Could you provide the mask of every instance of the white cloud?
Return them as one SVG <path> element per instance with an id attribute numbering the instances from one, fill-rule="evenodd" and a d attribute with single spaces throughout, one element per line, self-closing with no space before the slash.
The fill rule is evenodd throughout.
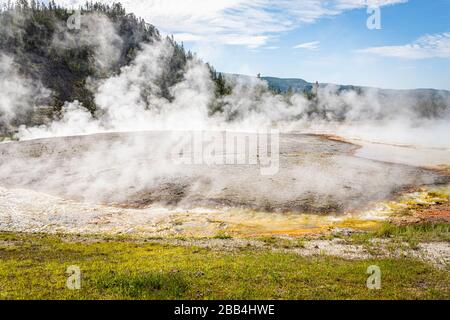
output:
<path id="1" fill-rule="evenodd" d="M 293 48 L 298 49 L 315 50 L 317 50 L 319 48 L 320 42 L 318 41 L 312 41 L 314 42 L 309 42 L 300 44 L 293 47 Z"/>
<path id="2" fill-rule="evenodd" d="M 358 52 L 372 54 L 385 57 L 392 57 L 404 59 L 413 59 L 444 58 L 450 58 L 450 32 L 442 33 L 441 34 L 427 35 L 421 37 L 412 43 L 403 45 L 374 47 L 360 50 Z"/>
<path id="3" fill-rule="evenodd" d="M 340 0 L 335 2 L 337 2 L 337 8 L 342 9 L 350 9 L 359 8 L 367 6 L 372 7 L 379 7 L 396 4 L 401 3 L 405 3 L 409 1 L 407 0 Z"/>
<path id="4" fill-rule="evenodd" d="M 132 12 L 161 29 L 164 33 L 173 34 L 177 40 L 197 42 L 202 41 L 233 45 L 242 45 L 254 48 L 265 45 L 280 33 L 288 31 L 304 24 L 313 23 L 322 17 L 337 15 L 345 11 L 360 8 L 367 6 L 367 0 L 121 0 L 121 2 L 128 11 Z M 370 4 L 375 4 L 383 6 L 407 2 L 409 0 L 368 0 Z M 77 5 L 84 4 L 86 0 L 57 0 L 58 3 L 65 5 Z M 101 2 L 112 3 L 108 0 L 99 0 Z"/>
<path id="5" fill-rule="evenodd" d="M 184 41 L 188 42 L 201 41 L 205 40 L 203 36 L 190 33 L 176 33 L 175 35 L 174 33 L 174 38 L 176 38 L 178 42 L 179 41 L 184 42 Z"/>

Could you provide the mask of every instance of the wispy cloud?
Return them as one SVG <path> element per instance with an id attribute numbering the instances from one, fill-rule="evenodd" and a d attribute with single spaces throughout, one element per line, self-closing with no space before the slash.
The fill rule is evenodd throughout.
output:
<path id="1" fill-rule="evenodd" d="M 231 45 L 241 45 L 253 48 L 264 46 L 279 34 L 293 29 L 305 24 L 313 23 L 324 17 L 338 15 L 345 11 L 364 7 L 368 4 L 367 0 L 216 0 L 120 0 L 125 8 L 155 25 L 166 33 L 173 34 L 177 40 L 197 42 L 214 42 Z M 369 0 L 369 4 L 383 6 L 407 2 L 409 0 Z M 85 3 L 85 0 L 56 0 L 59 4 L 76 6 Z M 98 0 L 109 4 L 110 0 Z"/>
<path id="2" fill-rule="evenodd" d="M 317 50 L 319 48 L 320 42 L 318 41 L 314 41 L 312 42 L 302 43 L 297 45 L 292 48 L 296 49 L 315 50 Z"/>
<path id="3" fill-rule="evenodd" d="M 440 33 L 442 34 L 426 35 L 421 37 L 412 43 L 403 45 L 374 47 L 360 50 L 358 52 L 372 54 L 385 57 L 391 57 L 405 59 L 414 59 L 412 60 L 435 58 L 450 58 L 450 32 Z"/>

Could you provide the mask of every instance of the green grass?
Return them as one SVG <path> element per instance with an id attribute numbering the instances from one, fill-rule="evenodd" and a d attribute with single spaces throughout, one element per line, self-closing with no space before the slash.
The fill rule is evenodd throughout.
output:
<path id="1" fill-rule="evenodd" d="M 304 248 L 308 239 L 304 238 L 284 238 L 272 236 L 270 237 L 265 236 L 267 237 L 260 237 L 255 240 L 257 240 L 263 242 L 264 244 L 273 248 L 295 249 L 296 248 Z"/>
<path id="2" fill-rule="evenodd" d="M 450 277 L 448 271 L 436 269 L 428 264 L 409 259 L 378 259 L 354 261 L 322 256 L 316 257 L 302 257 L 297 255 L 252 248 L 246 248 L 230 252 L 217 251 L 196 247 L 167 245 L 150 242 L 111 238 L 105 240 L 87 237 L 18 234 L 0 234 L 0 298 L 5 299 L 449 299 Z M 373 291 L 366 288 L 367 269 L 371 265 L 378 265 L 382 271 L 382 289 Z M 66 288 L 66 270 L 71 264 L 81 268 L 81 290 L 70 290 Z"/>
<path id="3" fill-rule="evenodd" d="M 390 223 L 384 223 L 378 231 L 374 234 L 379 237 L 389 238 L 392 237 L 398 237 L 406 239 L 410 239 L 418 241 L 450 241 L 450 224 L 446 223 L 435 223 L 430 222 L 426 223 L 415 224 L 405 225 L 397 225 Z"/>
<path id="4" fill-rule="evenodd" d="M 232 239 L 232 236 L 225 232 L 219 232 L 213 237 L 216 239 L 225 240 Z"/>
<path id="5" fill-rule="evenodd" d="M 372 232 L 352 235 L 350 238 L 353 242 L 366 243 L 375 238 L 388 239 L 400 242 L 404 242 L 408 243 L 413 247 L 417 246 L 418 243 L 423 242 L 430 242 L 437 241 L 450 242 L 450 223 L 436 223 L 430 222 L 406 225 L 399 225 L 389 222 L 385 222 L 376 230 Z"/>
<path id="6" fill-rule="evenodd" d="M 105 291 L 110 291 L 116 296 L 121 296 L 135 298 L 149 298 L 147 299 L 156 298 L 162 299 L 169 297 L 181 298 L 186 293 L 188 286 L 183 276 L 176 274 L 170 274 L 162 272 L 130 273 L 117 273 L 112 271 L 100 275 L 95 279 L 94 284 L 95 287 Z"/>

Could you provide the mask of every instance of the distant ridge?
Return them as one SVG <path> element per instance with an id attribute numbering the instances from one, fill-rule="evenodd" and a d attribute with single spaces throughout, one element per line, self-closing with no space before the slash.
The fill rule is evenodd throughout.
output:
<path id="1" fill-rule="evenodd" d="M 401 90 L 393 89 L 384 89 L 372 87 L 319 83 L 319 87 L 333 86 L 336 92 L 354 91 L 361 92 L 365 90 L 370 90 L 374 98 L 376 97 L 380 103 L 391 108 L 399 108 L 402 106 L 407 106 L 413 110 L 418 111 L 421 116 L 439 118 L 443 115 L 450 113 L 450 91 L 446 90 L 428 89 L 405 89 Z M 312 83 L 300 78 L 285 78 L 267 77 L 260 77 L 260 79 L 267 82 L 270 89 L 275 92 L 283 94 L 290 90 L 294 93 L 310 93 L 313 87 Z M 239 78 L 256 79 L 256 77 L 236 74 L 224 74 L 232 77 Z"/>
<path id="2" fill-rule="evenodd" d="M 298 92 L 309 91 L 313 88 L 313 83 L 305 80 L 301 78 L 283 78 L 267 76 L 263 76 L 259 79 L 266 81 L 270 88 L 281 93 L 286 93 L 290 88 L 294 92 Z M 323 87 L 328 86 L 335 86 L 339 91 L 346 90 L 351 90 L 372 89 L 379 90 L 385 92 L 414 92 L 418 93 L 431 92 L 438 92 L 446 94 L 450 94 L 450 90 L 445 90 L 429 88 L 405 89 L 390 89 L 371 87 L 364 86 L 346 85 L 326 83 L 319 83 L 319 86 Z M 253 76 L 244 75 L 240 74 L 230 74 L 224 73 L 223 74 L 235 77 L 246 78 L 257 78 Z"/>
<path id="3" fill-rule="evenodd" d="M 312 83 L 310 83 L 305 80 L 297 78 L 287 78 L 267 77 L 261 77 L 261 79 L 267 81 L 271 89 L 274 89 L 283 93 L 287 92 L 290 89 L 295 92 L 311 91 L 312 87 Z"/>

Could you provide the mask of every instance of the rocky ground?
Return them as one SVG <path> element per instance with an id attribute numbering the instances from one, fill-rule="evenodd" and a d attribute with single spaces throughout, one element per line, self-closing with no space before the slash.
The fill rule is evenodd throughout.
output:
<path id="1" fill-rule="evenodd" d="M 229 165 L 208 164 L 208 159 L 204 157 L 199 164 L 179 164 L 171 156 L 180 139 L 190 133 L 149 132 L 134 134 L 110 134 L 18 142 L 0 144 L 0 186 L 12 189 L 26 189 L 81 202 L 87 202 L 131 208 L 147 208 L 153 206 L 163 206 L 169 208 L 188 208 L 205 207 L 215 209 L 227 207 L 252 209 L 267 212 L 290 212 L 320 214 L 341 213 L 363 207 L 369 202 L 383 200 L 416 186 L 447 183 L 450 179 L 429 171 L 409 166 L 393 164 L 365 159 L 352 154 L 358 147 L 351 144 L 330 140 L 323 137 L 294 134 L 284 134 L 279 137 L 279 170 L 273 175 L 262 175 L 262 152 L 252 155 L 247 150 L 218 150 L 222 155 L 245 155 L 247 164 L 253 156 L 257 164 Z M 197 151 L 187 150 L 189 157 Z"/>
<path id="2" fill-rule="evenodd" d="M 209 164 L 204 153 L 199 164 L 175 162 L 173 152 L 182 139 L 192 133 L 147 132 L 130 134 L 106 134 L 38 140 L 0 144 L 0 188 L 1 228 L 5 230 L 26 231 L 56 231 L 71 232 L 76 230 L 89 232 L 136 232 L 167 235 L 178 233 L 209 236 L 227 228 L 242 231 L 247 236 L 262 234 L 301 234 L 321 231 L 356 214 L 363 222 L 384 219 L 387 214 L 377 204 L 419 186 L 445 185 L 450 179 L 446 176 L 419 168 L 362 158 L 354 155 L 358 146 L 327 137 L 284 133 L 279 140 L 279 170 L 273 175 L 262 175 L 261 150 L 254 156 L 255 164 Z M 217 153 L 223 155 L 245 153 L 247 163 L 252 155 L 246 148 L 233 150 L 220 149 Z M 192 156 L 196 150 L 184 148 L 185 156 Z"/>

